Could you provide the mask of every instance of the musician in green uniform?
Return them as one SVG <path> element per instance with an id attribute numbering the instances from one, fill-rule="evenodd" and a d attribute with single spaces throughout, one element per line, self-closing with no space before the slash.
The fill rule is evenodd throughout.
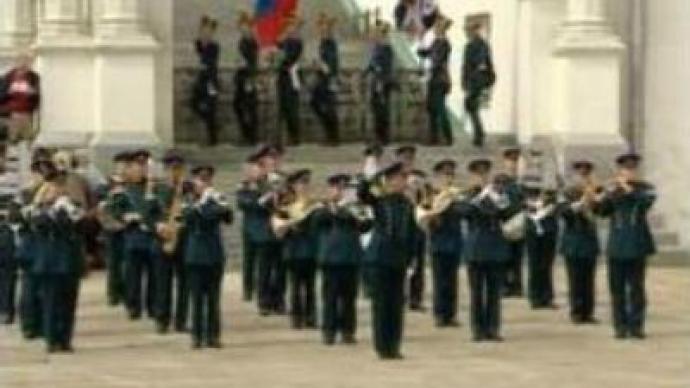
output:
<path id="1" fill-rule="evenodd" d="M 597 261 L 600 251 L 600 246 L 595 215 L 599 199 L 603 189 L 595 183 L 593 176 L 594 166 L 592 162 L 585 160 L 579 160 L 573 163 L 573 170 L 575 174 L 575 183 L 566 189 L 560 212 L 564 227 L 561 239 L 560 252 L 564 256 L 568 278 L 570 310 L 571 321 L 576 324 L 590 324 L 598 322 L 594 319 L 595 299 L 595 280 Z"/>
<path id="2" fill-rule="evenodd" d="M 319 121 L 323 128 L 327 145 L 335 146 L 339 144 L 340 139 L 339 130 L 339 121 L 337 107 L 337 97 L 336 93 L 340 66 L 339 51 L 339 47 L 333 32 L 336 19 L 322 14 L 318 21 L 318 29 L 321 35 L 321 39 L 318 48 L 318 58 L 316 62 L 317 68 L 317 79 L 311 95 L 311 105 Z"/>
<path id="3" fill-rule="evenodd" d="M 317 322 L 315 287 L 317 240 L 317 236 L 312 215 L 315 208 L 321 205 L 310 197 L 311 170 L 301 169 L 287 176 L 287 191 L 282 194 L 281 203 L 275 212 L 275 217 L 282 218 L 285 225 L 281 227 L 274 226 L 274 232 L 283 240 L 284 248 L 284 257 L 289 274 L 291 299 L 290 313 L 293 328 L 300 329 L 304 327 L 311 328 L 316 328 Z"/>
<path id="4" fill-rule="evenodd" d="M 466 26 L 466 31 L 468 42 L 465 47 L 463 58 L 462 75 L 462 87 L 465 93 L 465 109 L 469 116 L 472 125 L 473 133 L 473 144 L 477 147 L 483 147 L 485 138 L 485 133 L 480 113 L 482 101 L 487 92 L 496 83 L 496 75 L 493 64 L 491 49 L 488 42 L 481 35 L 481 31 L 483 27 L 481 23 L 471 23 Z"/>
<path id="5" fill-rule="evenodd" d="M 214 167 L 209 166 L 199 166 L 192 170 L 194 199 L 184 208 L 182 216 L 186 232 L 185 252 L 184 256 L 191 299 L 192 311 L 192 347 L 197 350 L 203 346 L 214 348 L 223 347 L 220 340 L 221 332 L 221 303 L 222 281 L 224 273 L 226 258 L 221 230 L 222 223 L 229 224 L 233 221 L 233 214 L 223 195 L 213 188 Z"/>
<path id="6" fill-rule="evenodd" d="M 468 223 L 468 233 L 465 240 L 465 259 L 468 264 L 468 276 L 470 288 L 471 310 L 471 327 L 474 341 L 503 341 L 500 333 L 501 325 L 501 292 L 504 268 L 510 254 L 508 241 L 503 234 L 502 225 L 510 215 L 512 210 L 508 196 L 501 182 L 491 180 L 490 175 L 492 164 L 489 159 L 475 159 L 468 165 L 472 187 L 466 192 L 466 197 L 462 202 L 462 212 Z"/>
<path id="7" fill-rule="evenodd" d="M 84 217 L 84 212 L 68 197 L 63 175 L 56 174 L 47 177 L 43 187 L 28 210 L 29 224 L 34 236 L 35 251 L 31 270 L 38 280 L 41 295 L 43 319 L 43 332 L 48 352 L 73 352 L 72 341 L 80 280 L 85 270 L 85 263 L 82 250 L 83 244 L 78 231 L 78 222 Z"/>
<path id="8" fill-rule="evenodd" d="M 362 182 L 358 190 L 358 196 L 362 202 L 372 207 L 374 215 L 373 235 L 365 257 L 368 262 L 372 292 L 372 325 L 375 350 L 381 359 L 402 359 L 401 346 L 403 331 L 406 268 L 410 255 L 414 248 L 416 228 L 413 205 L 405 195 L 407 180 L 402 163 L 396 162 L 382 169 L 378 177 L 383 187 L 375 188 L 367 181 Z"/>
<path id="9" fill-rule="evenodd" d="M 158 212 L 155 217 L 158 221 L 156 227 L 157 235 L 163 248 L 161 252 L 154 259 L 156 319 L 157 331 L 162 334 L 167 333 L 173 317 L 173 303 L 175 307 L 175 328 L 177 332 L 186 330 L 189 304 L 188 300 L 189 296 L 186 281 L 183 252 L 184 231 L 178 226 L 184 192 L 185 159 L 178 154 L 170 152 L 163 159 L 167 176 L 163 182 L 156 183 L 153 190 L 153 194 L 160 203 L 155 207 Z M 173 286 L 175 286 L 175 291 L 173 299 Z"/>
<path id="10" fill-rule="evenodd" d="M 356 306 L 359 282 L 361 258 L 364 254 L 360 241 L 360 235 L 371 227 L 371 221 L 361 213 L 362 209 L 353 199 L 346 196 L 346 191 L 351 179 L 348 174 L 335 174 L 328 178 L 327 206 L 318 210 L 314 216 L 318 235 L 318 261 L 322 274 L 322 299 L 323 311 L 322 332 L 324 344 L 331 345 L 335 343 L 337 335 L 340 334 L 342 342 L 346 344 L 354 344 L 357 324 Z"/>
<path id="11" fill-rule="evenodd" d="M 243 214 L 241 231 L 243 252 L 242 271 L 242 278 L 243 300 L 250 301 L 253 299 L 257 283 L 258 249 L 261 242 L 261 223 L 262 219 L 261 215 L 265 213 L 265 209 L 255 207 L 256 201 L 261 195 L 259 185 L 264 177 L 261 167 L 258 162 L 257 158 L 257 154 L 253 153 L 247 159 L 245 163 L 245 174 L 244 179 L 240 184 L 236 194 L 238 210 Z"/>
<path id="12" fill-rule="evenodd" d="M 287 131 L 288 138 L 290 145 L 299 145 L 301 141 L 300 94 L 302 87 L 301 71 L 299 65 L 304 48 L 303 40 L 300 35 L 301 24 L 301 20 L 292 17 L 287 23 L 285 31 L 285 37 L 279 42 L 277 46 L 281 53 L 278 68 L 277 84 L 279 112 L 280 121 L 285 123 Z"/>
<path id="13" fill-rule="evenodd" d="M 506 179 L 505 188 L 513 208 L 517 210 L 521 210 L 525 200 L 525 191 L 523 186 L 518 180 L 518 169 L 522 151 L 520 147 L 509 147 L 504 149 L 502 154 L 503 164 L 503 173 Z M 523 261 L 525 248 L 524 243 L 524 238 L 509 241 L 510 249 L 510 258 L 505 269 L 504 296 L 509 297 L 520 297 L 524 294 L 523 281 Z"/>
<path id="14" fill-rule="evenodd" d="M 376 141 L 382 145 L 387 145 L 391 139 L 391 95 L 394 85 L 394 52 L 388 36 L 391 27 L 388 23 L 379 20 L 376 27 L 375 44 L 372 50 L 370 61 L 366 69 L 366 74 L 371 74 L 373 78 L 371 82 L 370 91 L 370 106 L 374 119 L 374 126 Z"/>
<path id="15" fill-rule="evenodd" d="M 123 255 L 125 263 L 125 278 L 126 306 L 130 319 L 140 319 L 144 302 L 149 317 L 154 318 L 156 314 L 155 303 L 154 269 L 153 264 L 160 253 L 160 246 L 155 234 L 155 229 L 160 217 L 159 202 L 153 193 L 154 183 L 149 176 L 148 165 L 150 156 L 149 151 L 139 150 L 130 154 L 125 173 L 125 184 L 120 191 L 112 193 L 107 205 L 112 217 L 126 226 L 123 231 Z"/>
<path id="16" fill-rule="evenodd" d="M 614 331 L 617 339 L 633 338 L 638 339 L 645 339 L 646 292 L 645 287 L 645 280 L 648 258 L 657 251 L 647 218 L 648 213 L 656 200 L 657 196 L 653 186 L 639 179 L 638 168 L 642 158 L 636 153 L 626 153 L 616 159 L 618 170 L 615 187 L 610 188 L 599 205 L 599 214 L 610 219 L 607 251 L 609 271 L 609 285 L 612 301 Z"/>
<path id="17" fill-rule="evenodd" d="M 442 135 L 445 145 L 452 145 L 454 141 L 453 137 L 452 128 L 448 115 L 446 104 L 446 99 L 451 90 L 452 84 L 448 66 L 451 54 L 452 47 L 447 37 L 446 33 L 452 24 L 452 21 L 443 17 L 438 17 L 434 26 L 435 37 L 433 42 L 428 48 L 420 49 L 417 54 L 424 59 L 428 59 L 431 63 L 430 75 L 427 84 L 427 109 L 429 117 L 429 125 L 431 133 L 431 145 L 439 145 L 439 137 Z"/>
<path id="18" fill-rule="evenodd" d="M 14 322 L 16 307 L 16 292 L 18 268 L 16 257 L 16 235 L 14 226 L 11 221 L 9 211 L 3 209 L 0 213 L 0 323 L 9 325 Z"/>
<path id="19" fill-rule="evenodd" d="M 460 200 L 461 191 L 454 185 L 457 165 L 454 160 L 442 160 L 434 165 L 434 184 L 433 193 L 426 194 L 432 198 L 426 198 L 421 204 L 417 212 L 418 222 L 425 226 L 428 236 L 432 261 L 433 285 L 433 312 L 437 327 L 455 327 L 459 325 L 457 318 L 458 292 L 458 272 L 461 262 L 463 240 L 462 219 L 463 215 Z"/>

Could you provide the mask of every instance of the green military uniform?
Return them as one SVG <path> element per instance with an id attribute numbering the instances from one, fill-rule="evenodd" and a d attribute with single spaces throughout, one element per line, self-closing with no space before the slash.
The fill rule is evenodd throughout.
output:
<path id="1" fill-rule="evenodd" d="M 340 139 L 339 132 L 339 123 L 337 107 L 337 98 L 336 91 L 340 61 L 337 41 L 333 37 L 322 38 L 319 44 L 319 58 L 324 68 L 320 68 L 317 74 L 317 81 L 312 91 L 311 101 L 311 105 L 324 130 L 326 140 L 329 145 L 337 145 Z"/>
<path id="2" fill-rule="evenodd" d="M 20 297 L 20 309 L 21 327 L 24 338 L 31 340 L 39 337 L 43 335 L 43 313 L 39 287 L 38 277 L 32 271 L 36 255 L 36 244 L 35 240 L 36 234 L 31 227 L 27 214 L 23 214 L 18 232 L 19 240 L 19 244 L 17 248 L 17 259 L 19 267 L 21 280 Z M 31 203 L 36 190 L 28 190 L 23 193 L 24 198 L 23 203 Z"/>
<path id="3" fill-rule="evenodd" d="M 0 219 L 0 323 L 9 324 L 13 324 L 16 310 L 16 291 L 18 270 L 16 256 L 16 244 L 15 233 L 8 219 L 3 215 L 4 219 Z"/>
<path id="4" fill-rule="evenodd" d="M 232 213 L 228 206 L 220 197 L 205 194 L 199 201 L 186 207 L 183 212 L 183 218 L 186 231 L 185 260 L 192 307 L 192 333 L 193 347 L 197 348 L 204 344 L 211 347 L 219 347 L 221 330 L 221 303 L 222 281 L 226 259 L 221 232 L 221 223 L 232 223 Z"/>
<path id="5" fill-rule="evenodd" d="M 285 123 L 290 143 L 296 145 L 300 143 L 301 139 L 300 108 L 300 79 L 299 72 L 297 67 L 301 58 L 303 51 L 303 43 L 302 39 L 296 36 L 291 36 L 278 43 L 278 47 L 282 52 L 282 57 L 279 64 L 277 81 L 279 113 L 281 122 Z"/>
<path id="6" fill-rule="evenodd" d="M 463 216 L 467 219 L 468 231 L 465 241 L 465 259 L 468 264 L 468 275 L 470 288 L 471 308 L 471 325 L 474 341 L 490 340 L 500 341 L 501 313 L 501 291 L 503 280 L 503 271 L 510 255 L 509 244 L 502 232 L 502 223 L 513 213 L 507 193 L 478 187 L 467 192 L 466 199 L 461 202 Z M 470 171 L 477 171 L 483 169 L 490 170 L 491 163 L 487 160 L 478 160 L 470 163 Z"/>
<path id="7" fill-rule="evenodd" d="M 581 187 L 571 187 L 566 190 L 565 202 L 561 204 L 560 214 L 563 221 L 564 229 L 561 237 L 560 252 L 565 259 L 569 288 L 570 317 L 574 323 L 591 323 L 595 322 L 593 317 L 595 305 L 595 278 L 597 259 L 600 253 L 600 247 L 595 216 L 593 211 L 595 208 L 583 202 Z"/>
<path id="8" fill-rule="evenodd" d="M 405 279 L 407 263 L 414 248 L 416 226 L 413 205 L 403 193 L 394 193 L 377 196 L 372 194 L 368 183 L 364 181 L 359 189 L 359 196 L 362 201 L 372 207 L 374 215 L 373 234 L 365 256 L 366 264 L 369 268 L 372 291 L 372 325 L 375 350 L 381 359 L 392 359 L 402 357 L 400 351 L 403 332 L 405 288 Z M 399 162 L 383 170 L 384 175 L 401 173 L 403 167 Z"/>
<path id="9" fill-rule="evenodd" d="M 528 259 L 528 298 L 532 307 L 536 309 L 543 308 L 555 308 L 554 300 L 553 269 L 555 261 L 559 229 L 555 193 L 543 193 L 537 189 L 531 194 L 535 197 L 527 200 L 528 206 L 528 219 L 526 231 L 526 243 Z M 533 200 L 542 203 L 537 208 L 529 205 Z"/>
<path id="10" fill-rule="evenodd" d="M 628 192 L 622 188 L 617 188 L 608 192 L 600 204 L 598 212 L 603 216 L 610 219 L 607 251 L 609 270 L 609 286 L 612 298 L 614 330 L 617 338 L 625 338 L 629 336 L 636 338 L 645 338 L 644 328 L 646 309 L 645 275 L 648 257 L 656 252 L 655 243 L 646 216 L 656 200 L 656 194 L 652 185 L 644 182 L 631 182 L 632 191 Z M 632 154 L 618 157 L 618 164 L 639 163 L 639 156 Z"/>
<path id="11" fill-rule="evenodd" d="M 420 50 L 417 53 L 423 58 L 429 59 L 431 63 L 431 73 L 427 85 L 427 109 L 429 116 L 429 122 L 431 134 L 431 143 L 436 146 L 439 142 L 439 136 L 443 136 L 444 140 L 447 145 L 452 145 L 454 141 L 453 137 L 452 128 L 448 115 L 446 105 L 446 99 L 451 89 L 451 82 L 448 65 L 452 49 L 451 45 L 447 38 L 443 37 L 437 37 L 429 48 Z"/>
<path id="12" fill-rule="evenodd" d="M 366 70 L 367 73 L 372 73 L 373 77 L 370 89 L 370 106 L 374 119 L 374 126 L 376 139 L 378 143 L 384 145 L 388 144 L 391 140 L 390 128 L 391 124 L 391 95 L 394 84 L 393 78 L 394 62 L 394 52 L 390 43 L 386 42 L 380 42 L 374 46 L 370 62 Z"/>
<path id="13" fill-rule="evenodd" d="M 242 182 L 236 194 L 237 202 L 237 208 L 243 213 L 242 224 L 242 241 L 243 247 L 242 276 L 243 297 L 245 301 L 251 301 L 255 292 L 257 277 L 257 257 L 259 241 L 255 237 L 257 230 L 257 215 L 255 211 L 260 209 L 253 208 L 252 205 L 259 196 L 258 185 L 254 182 Z"/>
<path id="14" fill-rule="evenodd" d="M 146 182 L 127 184 L 124 189 L 111 195 L 106 206 L 114 219 L 126 226 L 122 233 L 123 253 L 125 268 L 125 284 L 126 306 L 131 319 L 140 319 L 142 309 L 142 298 L 145 302 L 148 315 L 152 318 L 156 316 L 155 301 L 154 264 L 160 254 L 160 247 L 154 232 L 161 213 L 158 200 L 154 197 L 147 197 L 146 190 Z"/>
<path id="15" fill-rule="evenodd" d="M 523 287 L 523 261 L 525 246 L 525 242 L 523 238 L 515 241 L 509 241 L 510 253 L 510 258 L 506 267 L 504 285 L 504 295 L 508 297 L 518 297 L 522 296 L 524 292 Z M 517 211 L 521 210 L 524 204 L 524 189 L 515 177 L 511 176 L 506 176 L 505 189 L 511 203 L 511 207 Z"/>
<path id="16" fill-rule="evenodd" d="M 30 226 L 34 233 L 35 255 L 31 270 L 38 279 L 41 296 L 43 315 L 43 332 L 49 352 L 60 351 L 71 351 L 80 280 L 85 270 L 85 264 L 82 252 L 82 242 L 78 232 L 76 222 L 79 216 L 79 210 L 71 204 L 72 210 L 67 206 L 61 207 L 57 204 L 60 200 L 50 207 L 42 205 L 31 210 Z"/>

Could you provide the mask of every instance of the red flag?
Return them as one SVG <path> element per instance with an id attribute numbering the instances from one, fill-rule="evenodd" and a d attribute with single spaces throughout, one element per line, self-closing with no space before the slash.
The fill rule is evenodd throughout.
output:
<path id="1" fill-rule="evenodd" d="M 298 0 L 256 0 L 255 15 L 255 26 L 259 42 L 261 47 L 274 46 L 283 32 L 287 22 L 296 12 L 298 4 Z"/>

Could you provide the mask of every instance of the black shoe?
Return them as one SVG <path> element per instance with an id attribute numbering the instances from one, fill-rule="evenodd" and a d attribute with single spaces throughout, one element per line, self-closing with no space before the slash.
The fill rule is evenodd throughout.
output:
<path id="1" fill-rule="evenodd" d="M 260 308 L 259 310 L 259 314 L 262 316 L 267 316 L 271 315 L 272 311 L 270 309 L 264 308 Z"/>
<path id="2" fill-rule="evenodd" d="M 451 320 L 446 321 L 445 326 L 447 327 L 456 328 L 461 326 L 461 323 L 458 321 L 454 319 L 449 319 Z"/>
<path id="3" fill-rule="evenodd" d="M 313 320 L 309 320 L 305 323 L 305 327 L 309 329 L 317 329 L 318 327 L 317 322 Z"/>
<path id="4" fill-rule="evenodd" d="M 324 334 L 322 338 L 322 341 L 324 345 L 331 346 L 335 344 L 335 336 L 336 335 L 328 333 L 330 334 Z"/>
<path id="5" fill-rule="evenodd" d="M 197 350 L 201 349 L 202 346 L 201 341 L 194 340 L 192 343 L 191 347 L 193 350 Z"/>
<path id="6" fill-rule="evenodd" d="M 354 335 L 346 333 L 347 334 L 343 334 L 342 339 L 342 343 L 348 345 L 353 345 L 357 343 L 357 341 Z"/>
<path id="7" fill-rule="evenodd" d="M 410 303 L 409 308 L 411 311 L 423 313 L 424 312 L 426 312 L 426 308 L 420 303 Z"/>
<path id="8" fill-rule="evenodd" d="M 631 338 L 639 340 L 643 340 L 646 339 L 646 334 L 641 330 L 633 330 L 632 332 L 631 330 L 630 336 Z"/>
<path id="9" fill-rule="evenodd" d="M 629 338 L 628 337 L 628 333 L 625 331 L 616 331 L 615 335 L 615 339 L 621 340 Z"/>
<path id="10" fill-rule="evenodd" d="M 129 319 L 132 320 L 140 320 L 141 318 L 141 312 L 137 311 L 129 311 L 128 314 Z"/>
<path id="11" fill-rule="evenodd" d="M 156 330 L 158 334 L 163 335 L 167 334 L 169 331 L 169 325 L 165 324 L 158 323 L 156 326 Z"/>
<path id="12" fill-rule="evenodd" d="M 74 353 L 74 349 L 71 344 L 63 344 L 61 345 L 60 346 L 60 351 L 66 353 Z"/>
<path id="13" fill-rule="evenodd" d="M 47 348 L 47 353 L 51 354 L 54 353 L 58 352 L 60 349 L 60 347 L 56 344 L 49 344 Z"/>
<path id="14" fill-rule="evenodd" d="M 221 343 L 220 340 L 215 339 L 217 340 L 212 340 L 208 341 L 207 346 L 207 347 L 215 349 L 222 349 L 223 347 L 222 341 Z"/>
<path id="15" fill-rule="evenodd" d="M 584 319 L 583 317 L 581 323 L 591 325 L 597 325 L 601 322 L 595 318 L 591 317 L 585 317 Z"/>
<path id="16" fill-rule="evenodd" d="M 491 334 L 487 335 L 487 340 L 488 340 L 492 342 L 504 342 L 504 338 L 498 334 Z"/>
<path id="17" fill-rule="evenodd" d="M 474 335 L 473 333 L 472 341 L 475 342 L 481 342 L 487 339 L 484 335 L 479 333 L 475 333 Z"/>
<path id="18" fill-rule="evenodd" d="M 186 333 L 190 330 L 184 325 L 176 325 L 175 328 L 175 332 L 180 333 Z"/>

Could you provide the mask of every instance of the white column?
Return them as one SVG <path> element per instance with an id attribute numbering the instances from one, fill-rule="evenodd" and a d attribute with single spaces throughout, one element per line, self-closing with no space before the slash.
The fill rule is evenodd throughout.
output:
<path id="1" fill-rule="evenodd" d="M 626 146 L 621 131 L 621 92 L 622 76 L 621 63 L 625 46 L 618 35 L 614 33 L 605 15 L 606 0 L 567 0 L 567 14 L 556 39 L 556 67 L 554 91 L 554 129 L 560 133 L 560 142 L 565 152 L 581 153 L 591 149 L 606 148 L 609 153 L 612 147 L 620 149 Z"/>
<path id="2" fill-rule="evenodd" d="M 4 0 L 0 2 L 0 48 L 12 49 L 27 45 L 31 42 L 34 32 L 33 1 L 23 0 Z"/>
<path id="3" fill-rule="evenodd" d="M 81 35 L 85 33 L 87 29 L 87 25 L 84 0 L 39 0 L 38 31 L 40 38 L 51 38 L 55 37 L 64 38 L 72 37 Z"/>
<path id="4" fill-rule="evenodd" d="M 96 97 L 97 101 L 95 134 L 91 147 L 102 153 L 109 153 L 123 148 L 138 147 L 158 147 L 161 142 L 156 130 L 156 59 L 158 44 L 146 27 L 146 19 L 143 15 L 142 3 L 138 0 L 102 0 L 95 26 L 95 63 Z"/>

